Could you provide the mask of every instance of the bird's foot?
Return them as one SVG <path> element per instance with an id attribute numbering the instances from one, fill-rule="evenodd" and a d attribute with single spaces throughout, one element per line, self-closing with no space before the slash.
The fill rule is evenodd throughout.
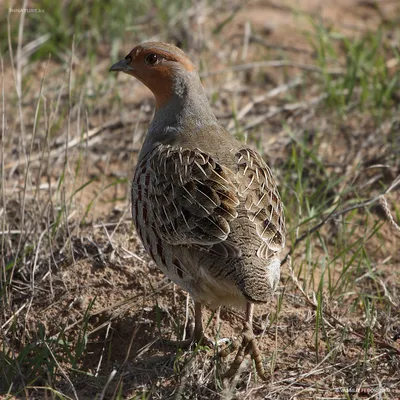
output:
<path id="1" fill-rule="evenodd" d="M 236 350 L 237 350 L 236 356 L 229 369 L 225 373 L 222 377 L 228 379 L 234 376 L 239 369 L 245 357 L 249 355 L 254 361 L 256 369 L 258 375 L 261 379 L 266 380 L 265 370 L 262 364 L 261 352 L 260 351 L 257 342 L 257 340 L 253 332 L 251 325 L 245 321 L 242 334 L 242 343 L 235 342 L 223 350 L 219 353 L 221 357 L 225 357 Z"/>

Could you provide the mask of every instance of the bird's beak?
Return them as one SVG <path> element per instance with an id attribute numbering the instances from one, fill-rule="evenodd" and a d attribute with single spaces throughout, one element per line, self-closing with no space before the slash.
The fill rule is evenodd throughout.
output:
<path id="1" fill-rule="evenodd" d="M 127 61 L 124 59 L 121 60 L 117 62 L 118 63 L 113 64 L 109 70 L 109 72 L 114 71 L 121 71 L 126 72 L 133 71 L 134 69 L 128 65 Z"/>

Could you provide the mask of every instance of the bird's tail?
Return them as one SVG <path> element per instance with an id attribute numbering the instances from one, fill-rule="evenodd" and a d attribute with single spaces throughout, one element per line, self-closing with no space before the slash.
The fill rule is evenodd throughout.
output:
<path id="1" fill-rule="evenodd" d="M 280 274 L 280 260 L 275 256 L 268 259 L 253 259 L 251 263 L 248 262 L 244 263 L 242 262 L 236 266 L 237 276 L 236 274 L 237 284 L 245 297 L 250 301 L 256 303 L 263 303 L 268 302 L 279 284 Z"/>

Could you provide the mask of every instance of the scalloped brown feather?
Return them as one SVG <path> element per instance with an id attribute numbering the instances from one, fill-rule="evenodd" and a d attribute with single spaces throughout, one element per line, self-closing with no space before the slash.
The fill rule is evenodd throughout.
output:
<path id="1" fill-rule="evenodd" d="M 283 207 L 276 184 L 271 171 L 259 154 L 250 149 L 242 149 L 236 154 L 238 167 L 239 169 L 237 175 L 238 189 L 239 195 L 245 198 L 245 206 L 250 220 L 255 223 L 257 231 L 263 242 L 258 252 L 258 256 L 262 258 L 267 258 L 270 252 L 274 253 L 280 251 L 285 245 L 285 221 Z"/>
<path id="2" fill-rule="evenodd" d="M 142 158 L 136 172 L 132 187 L 133 216 L 140 235 L 157 264 L 164 264 L 163 271 L 176 282 L 175 267 L 170 265 L 174 252 L 182 254 L 182 247 L 191 248 L 192 259 L 202 260 L 195 252 L 205 252 L 211 255 L 206 262 L 197 261 L 199 268 L 209 268 L 211 277 L 215 279 L 229 279 L 240 288 L 244 297 L 256 302 L 266 300 L 270 291 L 267 270 L 268 259 L 277 261 L 275 255 L 285 244 L 285 233 L 283 208 L 272 173 L 260 156 L 251 149 L 243 148 L 231 155 L 232 159 L 231 168 L 222 165 L 209 154 L 199 149 L 190 149 L 160 144 Z M 164 260 L 157 259 L 157 245 L 144 235 L 151 230 L 152 236 L 163 246 Z M 190 268 L 191 262 L 184 261 L 187 279 L 197 278 L 197 272 Z M 242 232 L 237 228 L 238 216 L 247 218 L 248 224 Z M 179 284 L 196 296 L 191 289 L 178 279 Z M 197 291 L 202 291 L 202 282 L 197 280 Z M 255 249 L 253 254 L 249 250 L 252 245 Z M 208 266 L 209 260 L 214 260 L 213 265 Z M 267 265 L 263 266 L 262 259 L 266 260 Z"/>

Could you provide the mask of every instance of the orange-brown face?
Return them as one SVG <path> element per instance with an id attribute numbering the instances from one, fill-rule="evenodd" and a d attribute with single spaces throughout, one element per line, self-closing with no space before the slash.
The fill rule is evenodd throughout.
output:
<path id="1" fill-rule="evenodd" d="M 191 72 L 195 70 L 194 66 L 186 56 L 184 52 L 175 46 L 164 43 L 152 42 L 154 43 L 145 43 L 136 47 L 122 60 L 113 65 L 109 71 L 121 71 L 137 78 L 149 88 L 155 96 L 157 108 L 161 107 L 168 102 L 173 94 L 174 80 L 178 74 L 184 71 Z"/>

